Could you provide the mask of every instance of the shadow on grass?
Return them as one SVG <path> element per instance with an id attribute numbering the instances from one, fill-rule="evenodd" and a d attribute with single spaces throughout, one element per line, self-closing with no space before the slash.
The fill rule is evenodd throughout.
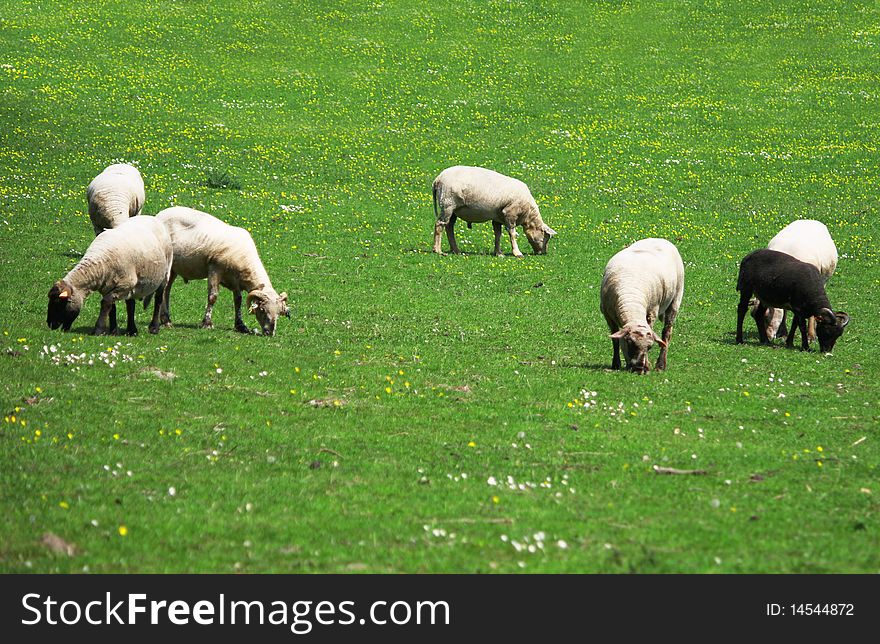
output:
<path id="1" fill-rule="evenodd" d="M 769 344 L 763 344 L 760 342 L 758 332 L 744 332 L 743 336 L 744 340 L 743 346 L 753 346 L 773 348 L 785 348 L 785 341 L 778 338 Z M 722 345 L 733 346 L 737 346 L 735 332 L 729 332 L 723 337 L 719 338 L 715 337 L 711 339 L 711 342 Z"/>
<path id="2" fill-rule="evenodd" d="M 460 252 L 456 254 L 444 249 L 441 255 L 442 257 L 469 256 L 482 256 L 495 257 L 494 251 L 490 250 L 480 251 L 474 251 Z M 430 245 L 426 248 L 418 247 L 403 249 L 403 252 L 424 255 L 437 255 L 431 250 Z M 524 257 L 521 259 L 530 258 L 541 258 L 547 255 L 536 255 L 530 252 L 524 252 Z M 509 250 L 504 252 L 502 257 L 507 258 L 516 259 Z"/>
<path id="3" fill-rule="evenodd" d="M 606 371 L 610 372 L 613 371 L 610 367 L 610 362 L 601 364 L 593 363 L 579 363 L 563 361 L 557 363 L 557 368 L 585 370 L 600 371 Z"/>

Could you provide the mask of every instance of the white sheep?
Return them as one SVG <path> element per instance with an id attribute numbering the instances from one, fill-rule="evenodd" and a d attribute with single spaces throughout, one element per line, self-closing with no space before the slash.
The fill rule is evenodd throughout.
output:
<path id="1" fill-rule="evenodd" d="M 668 345 L 674 322 L 679 311 L 684 290 L 684 266 L 677 248 L 665 239 L 648 238 L 638 241 L 614 255 L 606 265 L 600 292 L 600 308 L 610 329 L 613 346 L 612 369 L 621 369 L 620 351 L 621 347 L 629 369 L 641 374 L 650 370 L 647 353 L 655 341 L 661 345 L 661 351 L 656 364 L 658 370 L 666 369 Z M 662 337 L 658 337 L 651 326 L 658 317 L 664 321 Z"/>
<path id="2" fill-rule="evenodd" d="M 202 323 L 202 328 L 213 328 L 212 311 L 221 284 L 232 291 L 235 305 L 235 330 L 244 333 L 248 332 L 241 315 L 242 291 L 248 292 L 246 304 L 250 312 L 255 315 L 265 335 L 274 335 L 278 317 L 282 315 L 290 317 L 286 293 L 278 294 L 273 287 L 248 230 L 232 226 L 209 214 L 186 207 L 171 207 L 158 213 L 155 218 L 166 226 L 171 237 L 174 250 L 172 270 L 165 292 L 162 321 L 167 326 L 171 325 L 169 299 L 173 281 L 179 274 L 185 281 L 208 278 L 208 303 Z"/>
<path id="3" fill-rule="evenodd" d="M 89 214 L 96 235 L 107 229 L 114 228 L 129 218 L 140 214 L 145 200 L 145 192 L 143 180 L 137 168 L 127 164 L 113 164 L 104 169 L 89 185 L 87 191 Z"/>
<path id="4" fill-rule="evenodd" d="M 786 253 L 817 268 L 825 284 L 836 270 L 838 255 L 836 247 L 827 228 L 822 222 L 815 220 L 797 220 L 785 226 L 768 244 L 768 249 Z M 780 333 L 785 334 L 784 326 L 785 310 L 769 307 L 765 315 L 768 340 L 776 338 Z M 811 317 L 808 322 L 808 342 L 816 338 L 816 322 Z M 755 302 L 752 311 L 754 317 L 758 306 Z"/>
<path id="5" fill-rule="evenodd" d="M 516 238 L 516 226 L 522 226 L 535 254 L 545 254 L 549 239 L 557 233 L 544 223 L 536 202 L 526 184 L 521 181 L 485 168 L 466 166 L 453 166 L 440 173 L 433 182 L 433 198 L 436 221 L 434 235 L 433 252 L 441 254 L 441 233 L 445 227 L 451 253 L 459 253 L 454 232 L 454 226 L 457 218 L 462 218 L 470 228 L 472 223 L 492 221 L 495 235 L 494 255 L 501 256 L 500 241 L 503 226 L 508 232 L 514 257 L 522 257 Z"/>
<path id="6" fill-rule="evenodd" d="M 49 293 L 47 323 L 51 329 L 63 328 L 67 332 L 79 314 L 86 298 L 93 292 L 99 292 L 102 296 L 100 313 L 94 331 L 97 336 L 107 333 L 107 319 L 111 308 L 120 300 L 126 300 L 128 315 L 127 334 L 137 335 L 134 319 L 135 300 L 143 299 L 146 306 L 155 293 L 154 313 L 149 327 L 150 333 L 158 333 L 163 289 L 169 277 L 173 255 L 171 239 L 165 227 L 152 216 L 135 216 L 116 227 L 104 231 L 95 238 L 80 261 L 65 277 L 54 284 Z"/>

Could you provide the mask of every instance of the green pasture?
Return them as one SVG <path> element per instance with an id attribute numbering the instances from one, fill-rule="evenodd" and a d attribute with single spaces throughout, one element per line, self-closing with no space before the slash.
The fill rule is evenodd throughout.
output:
<path id="1" fill-rule="evenodd" d="M 880 7 L 874 2 L 730 2 L 330 1 L 44 2 L 0 1 L 0 572 L 877 572 L 880 568 L 880 437 L 878 427 L 880 240 Z M 92 337 L 99 299 L 93 295 L 70 333 L 51 332 L 45 324 L 47 289 L 77 262 L 92 239 L 84 188 L 101 169 L 116 160 L 137 164 L 147 185 L 146 215 L 175 204 L 196 207 L 251 231 L 277 290 L 289 293 L 292 315 L 272 338 L 233 333 L 232 296 L 222 290 L 211 331 L 198 328 L 206 301 L 206 282 L 174 285 L 174 328 L 147 335 L 148 312 L 138 309 L 139 337 Z M 825 221 L 841 253 L 828 297 L 853 319 L 832 355 L 759 346 L 750 318 L 745 346 L 734 345 L 737 261 L 798 217 Z M 610 370 L 611 348 L 597 290 L 606 261 L 627 244 L 652 235 L 675 242 L 686 264 L 685 300 L 670 345 L 668 371 L 639 376 Z M 462 256 L 432 255 L 431 179 L 454 163 L 486 166 L 527 181 L 556 236 L 546 256 L 492 257 L 492 226 L 458 227 Z M 699 473 L 660 475 L 654 466 Z"/>

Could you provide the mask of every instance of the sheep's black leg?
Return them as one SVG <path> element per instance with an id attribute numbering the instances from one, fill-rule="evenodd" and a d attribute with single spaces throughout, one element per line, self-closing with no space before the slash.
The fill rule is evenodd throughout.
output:
<path id="1" fill-rule="evenodd" d="M 454 227 L 457 220 L 457 215 L 453 214 L 446 225 L 446 233 L 447 237 L 450 247 L 450 252 L 454 254 L 458 254 L 460 252 L 455 239 Z"/>
<path id="2" fill-rule="evenodd" d="M 135 312 L 136 304 L 135 299 L 131 298 L 126 300 L 127 320 L 127 327 L 126 334 L 130 336 L 136 336 L 138 332 L 135 323 Z"/>
<path id="3" fill-rule="evenodd" d="M 243 321 L 241 309 L 242 301 L 241 291 L 233 290 L 233 294 L 235 311 L 235 331 L 242 333 L 249 333 L 249 330 Z"/>
<path id="4" fill-rule="evenodd" d="M 153 315 L 149 327 L 149 332 L 152 334 L 158 334 L 160 327 L 160 321 L 162 310 L 163 312 L 164 300 L 165 284 L 162 284 L 156 291 L 154 294 L 154 306 Z"/>
<path id="5" fill-rule="evenodd" d="M 796 313 L 793 313 L 793 317 L 789 331 L 786 340 L 786 346 L 790 348 L 793 347 L 794 337 L 795 333 L 800 321 L 800 315 Z"/>
<path id="6" fill-rule="evenodd" d="M 615 339 L 612 339 L 613 349 L 613 356 L 611 368 L 618 371 L 621 367 L 620 353 L 619 340 Z"/>
<path id="7" fill-rule="evenodd" d="M 761 344 L 768 344 L 770 341 L 767 336 L 767 320 L 766 316 L 768 307 L 759 301 L 755 309 L 754 314 L 759 333 L 759 340 Z"/>
<path id="8" fill-rule="evenodd" d="M 737 315 L 736 344 L 743 344 L 743 322 L 749 307 L 749 302 L 752 294 L 750 289 L 745 289 L 741 291 L 741 296 L 737 311 Z"/>
<path id="9" fill-rule="evenodd" d="M 114 304 L 114 300 L 109 296 L 102 299 L 99 316 L 94 328 L 94 335 L 98 336 L 107 334 L 107 319 L 110 311 Z"/>
<path id="10" fill-rule="evenodd" d="M 802 339 L 802 350 L 807 351 L 809 350 L 808 320 L 810 318 L 803 316 L 799 316 L 799 327 Z"/>
<path id="11" fill-rule="evenodd" d="M 111 305 L 109 313 L 109 324 L 110 334 L 116 335 L 119 334 L 119 329 L 117 319 L 117 312 L 116 305 L 115 303 Z"/>

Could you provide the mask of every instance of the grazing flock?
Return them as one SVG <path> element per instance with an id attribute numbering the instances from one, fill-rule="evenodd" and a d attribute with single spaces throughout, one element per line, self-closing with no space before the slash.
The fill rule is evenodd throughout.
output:
<path id="1" fill-rule="evenodd" d="M 185 281 L 207 279 L 209 296 L 201 327 L 212 328 L 212 313 L 221 285 L 233 292 L 236 332 L 249 333 L 242 315 L 242 294 L 246 292 L 245 307 L 255 316 L 263 334 L 274 336 L 279 316 L 290 317 L 286 293 L 274 290 L 249 231 L 229 225 L 207 213 L 184 207 L 169 207 L 153 217 L 140 215 L 145 199 L 144 183 L 138 169 L 126 164 L 112 164 L 96 177 L 87 188 L 89 214 L 96 236 L 77 265 L 50 289 L 47 318 L 49 328 L 69 330 L 91 292 L 101 294 L 100 314 L 94 328 L 94 334 L 118 333 L 116 302 L 126 301 L 128 335 L 136 335 L 135 300 L 154 305 L 149 331 L 158 334 L 160 326 L 171 326 L 170 290 L 177 275 Z M 830 352 L 850 320 L 846 313 L 833 310 L 824 286 L 837 267 L 837 250 L 827 228 L 816 220 L 798 220 L 783 228 L 764 249 L 755 250 L 742 259 L 739 270 L 736 342 L 743 343 L 743 321 L 750 308 L 763 344 L 785 334 L 786 311 L 793 312 L 785 344 L 793 347 L 795 332 L 800 329 L 802 350 L 817 338 L 821 351 Z M 676 246 L 667 240 L 652 238 L 639 240 L 613 256 L 606 265 L 600 289 L 600 309 L 609 327 L 613 348 L 612 369 L 626 368 L 641 375 L 650 371 L 649 350 L 657 343 L 661 349 L 654 368 L 665 369 L 672 330 L 681 305 L 684 288 L 684 265 Z M 491 221 L 494 229 L 494 255 L 501 256 L 501 233 L 506 230 L 514 257 L 524 257 L 517 243 L 517 227 L 521 227 L 535 254 L 545 254 L 555 231 L 546 224 L 526 183 L 482 167 L 454 166 L 442 171 L 433 182 L 434 226 L 433 252 L 441 254 L 441 234 L 445 230 L 451 253 L 459 253 L 454 230 L 457 218 L 468 224 Z M 658 318 L 664 323 L 659 337 L 652 326 Z"/>

